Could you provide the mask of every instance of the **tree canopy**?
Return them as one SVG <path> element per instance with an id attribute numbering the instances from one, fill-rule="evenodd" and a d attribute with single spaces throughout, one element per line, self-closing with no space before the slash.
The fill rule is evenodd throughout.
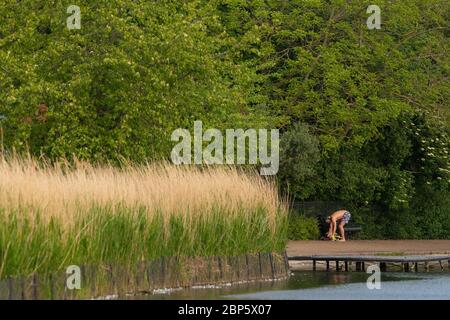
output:
<path id="1" fill-rule="evenodd" d="M 279 182 L 283 191 L 300 200 L 341 200 L 359 209 L 365 221 L 397 221 L 395 235 L 407 235 L 414 231 L 419 236 L 450 237 L 432 221 L 450 221 L 449 188 L 450 179 L 449 36 L 450 6 L 442 0 L 376 1 L 381 10 L 381 29 L 369 29 L 366 24 L 368 0 L 247 0 L 137 1 L 133 0 L 103 1 L 77 1 L 81 11 L 81 30 L 69 30 L 66 25 L 68 1 L 26 1 L 12 0 L 0 4 L 0 124 L 3 150 L 27 151 L 53 159 L 75 156 L 94 161 L 117 161 L 124 158 L 138 162 L 169 157 L 172 146 L 170 135 L 175 128 L 192 128 L 194 120 L 203 120 L 205 126 L 219 128 L 280 128 L 282 136 Z M 403 227 L 404 221 L 413 221 L 415 228 Z M 369 205 L 380 208 L 375 212 L 366 212 Z M 408 214 L 420 218 L 407 220 Z M 428 226 L 417 230 L 417 224 Z M 427 215 L 427 208 L 435 208 Z"/>

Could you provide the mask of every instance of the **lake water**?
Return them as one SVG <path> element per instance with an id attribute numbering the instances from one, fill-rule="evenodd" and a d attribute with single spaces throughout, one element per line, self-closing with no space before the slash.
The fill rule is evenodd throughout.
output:
<path id="1" fill-rule="evenodd" d="M 318 300 L 353 299 L 374 300 L 385 299 L 389 300 L 402 299 L 419 299 L 450 300 L 450 273 L 383 273 L 381 279 L 381 289 L 368 289 L 366 282 L 370 275 L 362 272 L 345 272 L 306 271 L 304 272 L 296 272 L 287 280 L 271 282 L 243 284 L 217 288 L 197 288 L 185 289 L 163 294 L 146 295 L 132 298 L 137 299 L 273 299 L 304 300 Z"/>

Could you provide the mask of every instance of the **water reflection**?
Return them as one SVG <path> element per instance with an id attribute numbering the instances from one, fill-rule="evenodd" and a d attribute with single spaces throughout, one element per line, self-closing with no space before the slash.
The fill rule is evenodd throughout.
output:
<path id="1" fill-rule="evenodd" d="M 336 285 L 341 284 L 345 284 L 347 281 L 347 276 L 346 278 L 343 274 L 335 273 L 337 274 L 333 274 L 330 278 L 330 283 Z"/>
<path id="2" fill-rule="evenodd" d="M 383 273 L 381 290 L 369 290 L 365 284 L 369 274 L 361 272 L 295 272 L 290 279 L 276 282 L 250 283 L 225 287 L 205 288 L 194 288 L 175 291 L 168 294 L 158 294 L 137 296 L 132 299 L 323 299 L 327 300 L 340 299 L 450 299 L 450 273 Z"/>

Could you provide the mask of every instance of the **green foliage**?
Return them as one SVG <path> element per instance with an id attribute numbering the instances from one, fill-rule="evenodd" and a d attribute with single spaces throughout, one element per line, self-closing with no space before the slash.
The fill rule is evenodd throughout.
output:
<path id="1" fill-rule="evenodd" d="M 363 239 L 450 239 L 450 191 L 437 191 L 428 185 L 417 191 L 408 208 L 387 209 L 384 205 L 372 205 L 364 207 L 356 207 L 352 209 L 352 216 L 357 224 L 362 225 L 362 233 L 357 236 Z"/>
<path id="2" fill-rule="evenodd" d="M 305 199 L 311 196 L 314 191 L 314 182 L 310 181 L 318 177 L 314 168 L 320 158 L 319 143 L 316 137 L 310 134 L 307 126 L 303 124 L 298 123 L 282 135 L 280 147 L 280 167 L 278 175 L 280 186 L 289 191 L 290 195 L 294 196 L 299 199 Z"/>
<path id="3" fill-rule="evenodd" d="M 342 145 L 360 146 L 377 134 L 377 128 L 396 118 L 403 111 L 418 108 L 446 113 L 445 98 L 449 93 L 448 85 L 439 80 L 448 72 L 448 60 L 445 53 L 447 44 L 445 30 L 448 7 L 441 1 L 413 1 L 392 3 L 385 0 L 377 3 L 381 8 L 383 20 L 382 31 L 369 30 L 364 23 L 368 16 L 365 11 L 370 2 L 357 0 L 351 1 L 244 1 L 224 1 L 224 18 L 226 26 L 241 38 L 243 57 L 254 63 L 262 77 L 260 93 L 266 97 L 265 101 L 282 120 L 282 125 L 287 125 L 299 120 L 308 123 L 320 139 L 324 153 L 332 152 Z"/>
<path id="4" fill-rule="evenodd" d="M 229 0 L 222 3 L 222 21 L 232 35 L 238 38 L 243 60 L 254 66 L 260 77 L 255 85 L 258 89 L 258 106 L 270 107 L 279 126 L 285 130 L 280 167 L 280 180 L 283 190 L 299 200 L 344 201 L 349 207 L 362 208 L 359 216 L 368 236 L 381 237 L 447 237 L 430 222 L 436 220 L 445 225 L 450 219 L 450 208 L 430 195 L 436 193 L 449 194 L 449 146 L 450 114 L 447 101 L 450 97 L 447 22 L 450 8 L 443 2 L 414 0 L 406 2 L 379 1 L 382 18 L 382 30 L 369 30 L 366 25 L 368 1 L 247 1 Z M 316 158 L 310 149 L 301 150 L 304 138 L 293 135 L 299 122 L 307 124 L 311 135 L 320 141 L 320 161 L 315 163 Z M 429 194 L 436 205 L 426 201 L 431 210 L 425 210 L 421 205 Z M 303 166 L 312 170 L 302 171 Z"/>
<path id="5" fill-rule="evenodd" d="M 417 202 L 416 207 L 417 205 L 416 213 L 419 217 L 419 224 L 422 231 L 422 238 L 435 239 L 450 239 L 450 191 L 442 191 L 428 190 L 424 189 L 416 200 Z"/>
<path id="6" fill-rule="evenodd" d="M 375 192 L 365 192 L 360 194 L 370 195 L 366 201 L 355 201 L 356 197 L 346 200 L 356 206 L 354 212 L 358 212 L 359 223 L 363 226 L 363 237 L 370 238 L 399 238 L 403 239 L 432 238 L 448 238 L 450 234 L 447 227 L 450 222 L 450 207 L 447 199 L 450 198 L 448 167 L 449 140 L 445 129 L 436 125 L 432 127 L 431 123 L 424 116 L 413 113 L 404 113 L 397 119 L 379 130 L 380 136 L 365 145 L 360 154 L 367 162 L 373 172 L 380 171 L 380 176 L 369 185 L 376 186 Z"/>
<path id="7" fill-rule="evenodd" d="M 288 238 L 291 240 L 316 240 L 319 238 L 320 234 L 319 228 L 317 220 L 313 217 L 309 217 L 299 214 L 291 213 L 289 217 Z"/>
<path id="8" fill-rule="evenodd" d="M 82 159 L 115 161 L 125 158 L 137 161 L 168 158 L 172 145 L 170 134 L 176 127 L 191 128 L 194 120 L 202 120 L 207 127 L 223 128 L 279 128 L 283 131 L 279 180 L 283 191 L 301 200 L 340 200 L 356 208 L 377 208 L 360 217 L 362 222 L 371 221 L 376 227 L 367 226 L 368 234 L 390 237 L 448 237 L 433 221 L 447 226 L 450 210 L 435 194 L 447 196 L 450 186 L 450 108 L 448 19 L 450 8 L 446 2 L 438 0 L 378 1 L 382 17 L 381 30 L 369 30 L 366 25 L 368 0 L 330 1 L 225 0 L 180 2 L 176 1 L 78 1 L 82 11 L 82 30 L 67 30 L 66 25 L 68 1 L 13 1 L 0 5 L 0 127 L 5 148 L 45 155 L 53 159 L 75 155 Z M 425 202 L 431 210 L 422 207 Z"/>
<path id="9" fill-rule="evenodd" d="M 0 38 L 0 57 L 2 61 L 0 76 L 0 113 L 7 118 L 5 126 L 5 147 L 29 151 L 37 156 L 42 153 L 51 158 L 76 155 L 80 158 L 94 160 L 116 160 L 123 157 L 137 161 L 170 156 L 171 145 L 170 133 L 178 127 L 191 128 L 194 120 L 202 120 L 210 127 L 225 128 L 242 123 L 256 128 L 264 115 L 249 112 L 246 101 L 247 90 L 246 86 L 247 68 L 231 59 L 233 51 L 228 50 L 230 41 L 213 12 L 215 6 L 199 1 L 192 1 L 188 3 L 121 0 L 96 2 L 80 1 L 82 20 L 80 30 L 67 30 L 66 25 L 68 1 L 26 2 L 14 1 L 1 5 Z M 38 105 L 45 105 L 48 110 L 41 112 Z"/>
<path id="10" fill-rule="evenodd" d="M 83 214 L 68 228 L 58 218 L 47 222 L 39 219 L 31 221 L 23 213 L 31 208 L 22 208 L 17 213 L 0 209 L 0 280 L 6 276 L 27 275 L 37 272 L 43 274 L 49 272 L 62 270 L 69 265 L 98 264 L 112 263 L 132 268 L 139 261 L 156 259 L 162 257 L 186 257 L 235 256 L 246 253 L 271 252 L 283 252 L 287 241 L 287 220 L 280 215 L 275 224 L 271 223 L 264 209 L 249 213 L 244 210 L 233 215 L 221 210 L 203 215 L 200 213 L 194 218 L 175 214 L 166 219 L 166 215 L 156 212 L 150 214 L 143 208 L 131 208 L 121 207 L 114 210 L 107 206 L 98 206 Z"/>

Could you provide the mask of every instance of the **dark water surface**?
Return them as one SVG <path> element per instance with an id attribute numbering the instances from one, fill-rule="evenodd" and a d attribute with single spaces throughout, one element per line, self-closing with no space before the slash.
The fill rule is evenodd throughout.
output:
<path id="1" fill-rule="evenodd" d="M 303 272 L 294 272 L 290 279 L 275 282 L 253 283 L 214 288 L 195 288 L 173 291 L 169 293 L 136 296 L 132 299 L 277 299 L 300 300 L 321 299 L 319 300 L 352 299 L 376 300 L 383 299 L 393 300 L 398 299 L 427 299 L 450 300 L 450 273 L 396 273 L 392 272 L 381 274 L 381 288 L 370 290 L 367 286 L 366 281 L 370 275 L 362 272 L 345 272 L 305 271 Z"/>

